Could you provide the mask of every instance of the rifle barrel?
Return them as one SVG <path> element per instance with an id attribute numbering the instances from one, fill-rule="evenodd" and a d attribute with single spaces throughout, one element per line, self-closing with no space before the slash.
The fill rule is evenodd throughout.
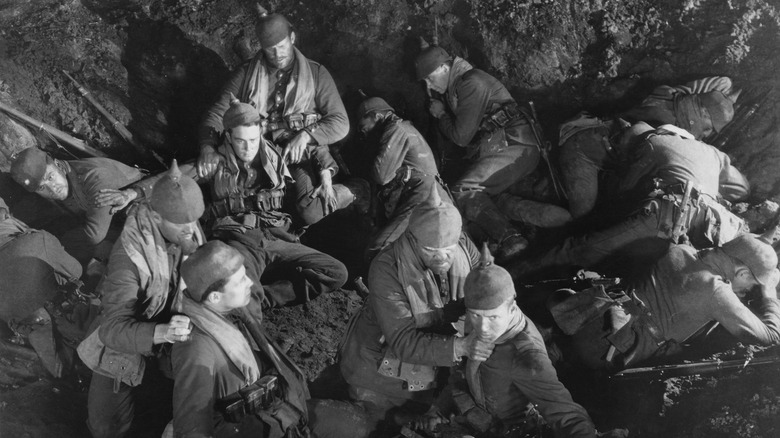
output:
<path id="1" fill-rule="evenodd" d="M 718 360 L 693 363 L 688 364 L 666 365 L 651 367 L 630 368 L 622 371 L 612 376 L 612 378 L 617 379 L 654 378 L 667 378 L 725 371 L 773 364 L 780 365 L 780 356 L 768 356 L 770 357 L 752 358 L 748 358 L 724 361 Z"/>
<path id="2" fill-rule="evenodd" d="M 0 101 L 0 110 L 10 115 L 28 125 L 46 131 L 55 138 L 92 157 L 107 157 L 107 155 L 101 151 L 88 146 L 85 142 L 70 135 L 52 126 L 37 120 Z"/>

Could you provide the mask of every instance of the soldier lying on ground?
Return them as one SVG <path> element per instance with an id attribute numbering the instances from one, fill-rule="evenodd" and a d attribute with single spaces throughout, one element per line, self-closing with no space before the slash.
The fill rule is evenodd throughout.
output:
<path id="1" fill-rule="evenodd" d="M 725 125 L 732 120 L 734 113 L 733 106 L 740 94 L 740 90 L 733 88 L 731 80 L 727 77 L 708 77 L 687 83 L 683 86 L 671 86 L 663 85 L 654 89 L 651 95 L 644 99 L 639 106 L 628 111 L 621 116 L 633 123 L 643 121 L 654 126 L 669 124 L 675 125 L 691 133 L 695 139 L 700 140 L 705 138 L 714 132 L 720 132 Z"/>
<path id="2" fill-rule="evenodd" d="M 250 103 L 260 112 L 268 115 L 268 126 L 265 132 L 267 139 L 283 148 L 282 158 L 288 165 L 294 183 L 287 192 L 288 203 L 294 205 L 295 219 L 305 225 L 313 224 L 332 211 L 345 208 L 355 202 L 365 213 L 370 195 L 368 185 L 364 180 L 353 180 L 346 183 L 333 185 L 331 181 L 339 169 L 327 146 L 344 138 L 349 130 L 349 120 L 333 79 L 325 67 L 306 58 L 295 46 L 296 34 L 287 19 L 278 13 L 259 17 L 256 29 L 262 48 L 253 59 L 234 72 L 205 116 L 199 131 L 200 152 L 197 168 L 199 177 L 211 177 L 221 159 L 217 151 L 224 128 L 222 124 L 223 115 L 229 109 L 232 94 L 241 101 Z M 315 173 L 321 184 L 314 187 Z"/>
<path id="3" fill-rule="evenodd" d="M 188 342 L 175 344 L 171 353 L 175 380 L 173 400 L 173 436 L 184 438 L 229 437 L 259 437 L 274 438 L 308 436 L 309 431 L 314 437 L 359 438 L 367 435 L 367 424 L 363 410 L 345 401 L 310 399 L 304 375 L 284 353 L 267 338 L 261 326 L 262 317 L 260 297 L 252 291 L 253 282 L 246 274 L 242 255 L 233 248 L 219 241 L 210 241 L 182 263 L 182 277 L 187 285 L 182 302 L 182 312 L 192 320 L 193 328 Z"/>
<path id="4" fill-rule="evenodd" d="M 438 423 L 446 422 L 451 413 L 463 416 L 472 433 L 482 436 L 542 436 L 533 434 L 542 427 L 536 416 L 540 415 L 556 437 L 596 437 L 594 425 L 586 411 L 572 400 L 570 393 L 559 380 L 547 353 L 543 339 L 533 322 L 523 314 L 515 302 L 515 287 L 507 271 L 493 264 L 492 258 L 485 247 L 479 263 L 467 276 L 464 289 L 466 311 L 465 332 L 476 334 L 483 341 L 494 345 L 492 354 L 483 362 L 469 360 L 452 371 L 449 388 L 426 415 L 416 422 L 428 430 L 433 430 Z"/>
<path id="5" fill-rule="evenodd" d="M 378 145 L 373 145 L 376 151 L 371 171 L 373 182 L 379 185 L 379 196 L 387 221 L 371 239 L 368 246 L 367 253 L 369 259 L 405 232 L 412 210 L 427 199 L 433 189 L 438 190 L 441 200 L 452 203 L 450 197 L 439 176 L 433 152 L 424 138 L 410 122 L 403 120 L 395 114 L 394 109 L 381 98 L 373 97 L 363 101 L 358 108 L 357 115 L 360 132 L 367 137 L 372 134 L 370 138 L 378 138 Z"/>
<path id="6" fill-rule="evenodd" d="M 438 119 L 438 126 L 444 136 L 457 145 L 468 149 L 467 156 L 473 163 L 451 187 L 453 196 L 465 219 L 471 221 L 498 244 L 498 256 L 503 259 L 514 257 L 526 248 L 528 242 L 492 200 L 535 169 L 540 159 L 539 145 L 528 119 L 504 85 L 495 78 L 482 70 L 476 69 L 464 59 L 450 56 L 445 50 L 437 46 L 426 46 L 416 58 L 415 65 L 417 79 L 425 82 L 428 91 L 433 93 L 429 109 L 432 116 Z"/>
<path id="7" fill-rule="evenodd" d="M 95 303 L 79 293 L 82 266 L 63 247 L 56 238 L 46 231 L 35 230 L 11 216 L 4 200 L 0 198 L 0 295 L 0 319 L 8 323 L 20 343 L 27 341 L 33 347 L 48 371 L 56 377 L 61 377 L 73 364 L 72 349 L 67 351 L 67 356 L 62 354 L 64 344 L 56 341 L 65 339 L 76 344 L 83 338 L 84 332 L 97 312 L 89 307 Z M 61 306 L 55 305 L 68 301 L 70 320 L 60 319 Z M 58 322 L 56 336 L 53 330 L 52 318 Z"/>
<path id="8" fill-rule="evenodd" d="M 340 355 L 340 366 L 342 374 L 348 384 L 351 398 L 364 404 L 375 423 L 383 419 L 395 408 L 425 411 L 434 398 L 439 367 L 452 367 L 464 354 L 481 361 L 491 354 L 487 344 L 479 342 L 475 333 L 465 337 L 456 337 L 450 324 L 462 313 L 463 280 L 479 256 L 470 240 L 462 233 L 460 215 L 453 205 L 442 202 L 434 189 L 432 193 L 436 204 L 422 203 L 412 212 L 406 232 L 378 254 L 371 264 L 368 280 L 370 292 L 367 303 L 351 321 Z"/>
<path id="9" fill-rule="evenodd" d="M 111 253 L 106 273 L 98 288 L 102 301 L 102 309 L 97 329 L 79 345 L 79 356 L 93 371 L 88 400 L 88 425 L 93 437 L 121 437 L 127 434 L 134 416 L 133 387 L 140 384 L 145 373 L 146 358 L 157 355 L 163 357 L 169 354 L 162 344 L 186 341 L 189 336 L 189 319 L 185 316 L 173 314 L 173 305 L 180 297 L 180 264 L 184 256 L 194 251 L 205 240 L 197 220 L 204 212 L 203 197 L 199 187 L 191 178 L 181 175 L 175 161 L 170 170 L 154 184 L 148 201 L 136 204 L 129 213 L 124 228 Z"/>
<path id="10" fill-rule="evenodd" d="M 697 250 L 687 245 L 672 245 L 666 255 L 647 272 L 624 285 L 625 292 L 617 291 L 607 292 L 597 286 L 578 293 L 566 289 L 559 291 L 550 302 L 550 309 L 558 326 L 572 338 L 559 341 L 562 351 L 571 354 L 571 359 L 594 369 L 612 372 L 651 361 L 657 363 L 679 352 L 688 343 L 696 340 L 695 335 L 714 320 L 742 342 L 765 345 L 780 344 L 780 306 L 776 289 L 780 275 L 777 268 L 778 259 L 773 248 L 752 234 L 744 234 L 717 248 Z M 739 300 L 756 285 L 761 291 L 756 315 Z"/>
<path id="11" fill-rule="evenodd" d="M 263 275 L 263 288 L 269 305 L 279 306 L 294 302 L 305 302 L 323 293 L 339 289 L 346 282 L 348 273 L 344 264 L 332 257 L 301 244 L 297 236 L 289 232 L 291 223 L 290 215 L 283 211 L 283 199 L 288 186 L 289 174 L 280 150 L 262 136 L 265 120 L 252 105 L 234 100 L 224 115 L 222 125 L 226 131 L 223 142 L 218 149 L 219 159 L 216 168 L 208 178 L 198 178 L 199 182 L 208 182 L 211 199 L 203 219 L 213 236 L 230 244 L 242 253 L 250 277 L 260 286 Z M 122 205 L 147 194 L 160 176 L 152 176 L 123 191 L 105 191 L 99 199 L 101 203 Z M 194 175 L 194 168 L 190 163 L 182 166 L 184 172 Z"/>
<path id="12" fill-rule="evenodd" d="M 121 230 L 124 218 L 112 215 L 110 207 L 97 207 L 93 201 L 101 189 L 117 189 L 122 188 L 141 179 L 143 175 L 138 169 L 127 166 L 117 161 L 105 158 L 89 158 L 78 160 L 62 160 L 54 159 L 39 149 L 32 147 L 21 152 L 12 164 L 11 173 L 14 180 L 29 191 L 56 202 L 70 212 L 79 217 L 82 225 L 67 232 L 59 238 L 66 250 L 84 266 L 94 257 L 97 246 L 105 240 L 111 245 Z M 105 259 L 105 255 L 100 255 L 99 258 Z"/>
<path id="13" fill-rule="evenodd" d="M 509 269 L 514 278 L 528 277 L 549 270 L 574 266 L 606 271 L 622 277 L 631 267 L 644 266 L 655 261 L 663 255 L 672 241 L 677 242 L 685 234 L 697 248 L 720 245 L 744 231 L 742 221 L 718 202 L 722 198 L 728 201 L 736 201 L 745 198 L 749 191 L 748 181 L 730 162 L 728 156 L 711 146 L 695 140 L 688 133 L 668 124 L 655 130 L 645 123 L 639 123 L 626 130 L 620 142 L 621 151 L 627 164 L 619 176 L 616 199 L 600 212 L 602 220 L 601 228 L 583 235 L 570 237 L 538 258 L 512 263 Z M 684 193 L 688 184 L 692 189 L 686 200 Z"/>

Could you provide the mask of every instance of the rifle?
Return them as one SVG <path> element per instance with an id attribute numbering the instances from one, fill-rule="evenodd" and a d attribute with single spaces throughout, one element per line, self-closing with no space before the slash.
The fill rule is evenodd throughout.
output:
<path id="1" fill-rule="evenodd" d="M 540 153 L 546 164 L 549 175 L 550 175 L 554 190 L 559 200 L 566 200 L 567 196 L 565 191 L 562 186 L 559 176 L 550 159 L 550 153 L 552 148 L 551 143 L 542 137 L 534 102 L 529 100 L 528 103 L 531 113 L 532 119 L 528 121 L 530 126 L 539 146 Z"/>
<path id="2" fill-rule="evenodd" d="M 682 198 L 679 215 L 674 221 L 671 236 L 672 243 L 681 243 L 680 238 L 687 233 L 687 229 L 683 231 L 690 207 L 690 200 L 693 187 L 693 181 L 687 180 L 685 186 L 684 193 Z"/>
<path id="3" fill-rule="evenodd" d="M 24 114 L 0 101 L 0 110 L 15 118 L 31 127 L 37 128 L 43 131 L 53 138 L 56 144 L 61 147 L 57 141 L 59 140 L 72 147 L 92 157 L 106 157 L 107 155 L 101 151 L 88 146 L 85 142 L 49 125 Z"/>
<path id="4" fill-rule="evenodd" d="M 629 379 L 664 379 L 674 377 L 714 373 L 722 371 L 727 371 L 742 370 L 748 367 L 754 367 L 772 365 L 780 365 L 780 356 L 774 355 L 774 356 L 755 358 L 750 356 L 740 359 L 722 361 L 722 360 L 703 361 L 685 364 L 663 365 L 651 367 L 630 368 L 622 371 L 610 377 L 612 379 L 624 380 Z"/>
<path id="5" fill-rule="evenodd" d="M 618 277 L 581 278 L 576 277 L 570 278 L 563 278 L 546 280 L 542 280 L 535 283 L 523 285 L 525 289 L 535 289 L 540 287 L 546 290 L 555 290 L 567 288 L 577 290 L 583 290 L 591 287 L 602 286 L 608 291 L 620 286 L 622 279 Z"/>
<path id="6" fill-rule="evenodd" d="M 135 148 L 137 152 L 144 156 L 150 155 L 160 164 L 165 167 L 165 161 L 154 151 L 145 147 L 137 142 L 130 131 L 107 111 L 91 94 L 88 90 L 64 70 L 61 72 L 76 86 L 79 93 L 99 112 L 109 121 L 116 132 L 128 143 Z"/>

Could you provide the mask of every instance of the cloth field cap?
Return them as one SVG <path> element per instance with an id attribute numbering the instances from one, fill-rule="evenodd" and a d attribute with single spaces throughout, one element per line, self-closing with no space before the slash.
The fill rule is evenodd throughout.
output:
<path id="1" fill-rule="evenodd" d="M 395 111 L 384 99 L 377 97 L 371 97 L 362 101 L 358 107 L 357 112 L 357 118 L 361 119 L 367 115 L 372 112 L 381 111 Z"/>
<path id="2" fill-rule="evenodd" d="M 215 240 L 208 242 L 199 248 L 184 261 L 181 266 L 181 275 L 186 285 L 189 296 L 194 300 L 200 302 L 210 286 L 216 282 L 227 278 L 234 274 L 243 264 L 244 258 L 237 250 L 221 241 Z"/>
<path id="3" fill-rule="evenodd" d="M 150 203 L 152 209 L 169 222 L 176 224 L 184 224 L 197 221 L 202 215 L 205 209 L 203 197 L 201 189 L 193 179 L 181 173 L 174 158 L 170 169 L 153 185 Z"/>
<path id="4" fill-rule="evenodd" d="M 721 248 L 724 253 L 744 264 L 749 269 L 756 279 L 762 285 L 767 285 L 770 281 L 773 270 L 777 268 L 778 260 L 777 255 L 772 246 L 761 240 L 756 236 L 750 233 L 741 235 L 730 241 L 724 244 Z"/>
<path id="5" fill-rule="evenodd" d="M 245 125 L 250 125 L 261 122 L 266 116 L 266 114 L 262 113 L 251 104 L 241 102 L 230 92 L 230 105 L 223 116 L 223 130 L 228 131 L 235 127 Z"/>
<path id="6" fill-rule="evenodd" d="M 429 45 L 421 36 L 420 43 L 421 51 L 415 59 L 414 63 L 417 80 L 423 80 L 440 66 L 445 63 L 452 60 L 452 57 L 442 48 L 437 45 Z"/>
<path id="7" fill-rule="evenodd" d="M 710 92 L 704 93 L 699 96 L 702 106 L 707 109 L 710 116 L 712 127 L 716 132 L 720 132 L 725 125 L 733 119 L 734 113 L 733 102 L 720 91 L 712 91 Z"/>
<path id="8" fill-rule="evenodd" d="M 292 30 L 292 26 L 285 17 L 277 13 L 269 14 L 268 11 L 258 4 L 257 9 L 259 16 L 256 26 L 256 33 L 262 48 L 269 48 L 277 44 L 289 36 Z"/>
<path id="9" fill-rule="evenodd" d="M 11 172 L 12 178 L 29 192 L 35 192 L 39 187 L 45 174 L 47 165 L 53 162 L 52 158 L 43 151 L 35 147 L 29 147 L 18 154 L 11 167 Z"/>
<path id="10" fill-rule="evenodd" d="M 415 238 L 420 245 L 431 248 L 444 248 L 457 244 L 460 238 L 462 223 L 461 215 L 455 206 L 450 203 L 443 202 L 436 187 L 432 187 L 432 194 L 426 202 L 420 204 L 412 211 L 409 221 L 408 230 Z"/>
<path id="11" fill-rule="evenodd" d="M 464 287 L 464 300 L 466 309 L 483 310 L 491 310 L 516 297 L 514 285 L 510 274 L 503 268 L 494 264 L 494 260 L 489 251 L 487 243 L 484 243 L 479 262 L 466 277 Z"/>

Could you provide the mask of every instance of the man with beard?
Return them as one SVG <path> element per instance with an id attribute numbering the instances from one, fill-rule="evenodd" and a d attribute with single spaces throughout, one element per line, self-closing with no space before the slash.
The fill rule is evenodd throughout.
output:
<path id="1" fill-rule="evenodd" d="M 32 147 L 21 151 L 12 164 L 11 173 L 13 179 L 27 190 L 38 194 L 42 197 L 53 201 L 78 217 L 80 225 L 58 236 L 65 249 L 85 267 L 93 257 L 97 246 L 107 238 L 112 243 L 121 230 L 122 222 L 113 219 L 118 217 L 112 214 L 111 207 L 99 207 L 95 205 L 94 200 L 101 190 L 122 188 L 141 179 L 143 175 L 138 169 L 127 166 L 117 161 L 105 158 L 89 158 L 77 160 L 62 160 L 54 159 L 39 149 Z M 115 230 L 114 236 L 108 236 L 111 229 Z"/>
<path id="2" fill-rule="evenodd" d="M 204 211 L 203 195 L 194 180 L 182 175 L 174 161 L 169 171 L 155 183 L 148 201 L 136 204 L 129 213 L 124 228 L 111 253 L 106 273 L 97 290 L 102 298 L 101 314 L 97 322 L 99 326 L 79 347 L 79 356 L 93 371 L 88 400 L 88 426 L 94 437 L 121 437 L 126 435 L 134 418 L 133 387 L 141 384 L 147 357 L 168 355 L 168 350 L 162 345 L 188 340 L 190 330 L 187 316 L 173 314 L 172 310 L 180 298 L 180 277 L 179 268 L 183 258 L 205 241 L 197 221 Z"/>
<path id="3" fill-rule="evenodd" d="M 479 256 L 473 244 L 461 231 L 461 216 L 452 204 L 442 202 L 437 193 L 432 191 L 433 203 L 421 203 L 412 213 L 407 230 L 401 237 L 381 251 L 372 262 L 368 277 L 370 293 L 366 304 L 351 323 L 340 354 L 341 372 L 348 384 L 351 398 L 363 404 L 374 422 L 382 420 L 391 409 L 399 408 L 425 411 L 433 400 L 439 375 L 436 368 L 453 366 L 464 354 L 483 361 L 490 353 L 490 349 L 479 341 L 476 336 L 456 337 L 451 324 L 462 314 L 463 280 Z"/>
<path id="4" fill-rule="evenodd" d="M 406 229 L 413 209 L 428 198 L 432 190 L 438 190 L 440 198 L 450 203 L 450 198 L 439 176 L 433 152 L 424 138 L 411 123 L 398 117 L 391 106 L 381 98 L 371 97 L 361 103 L 357 112 L 360 132 L 365 136 L 371 135 L 371 139 L 377 139 L 376 152 L 371 170 L 371 178 L 379 187 L 379 198 L 383 205 L 387 221 L 369 242 L 367 253 L 370 258 L 399 237 Z"/>
<path id="5" fill-rule="evenodd" d="M 331 212 L 347 207 L 357 200 L 357 205 L 365 207 L 369 196 L 367 183 L 359 179 L 343 184 L 332 185 L 332 178 L 339 170 L 327 146 L 344 138 L 349 130 L 348 117 L 333 79 L 325 67 L 306 58 L 295 46 L 296 34 L 287 19 L 281 15 L 265 13 L 259 18 L 256 29 L 262 48 L 253 59 L 234 72 L 221 91 L 217 100 L 208 111 L 199 130 L 200 153 L 197 165 L 198 176 L 207 177 L 214 173 L 221 158 L 216 151 L 223 131 L 222 118 L 230 104 L 232 94 L 242 102 L 250 103 L 260 112 L 268 115 L 267 138 L 275 144 L 284 148 L 282 158 L 287 164 L 294 182 L 287 194 L 287 202 L 295 207 L 298 217 L 304 226 L 313 224 Z M 319 177 L 320 185 L 315 187 L 315 175 Z"/>

